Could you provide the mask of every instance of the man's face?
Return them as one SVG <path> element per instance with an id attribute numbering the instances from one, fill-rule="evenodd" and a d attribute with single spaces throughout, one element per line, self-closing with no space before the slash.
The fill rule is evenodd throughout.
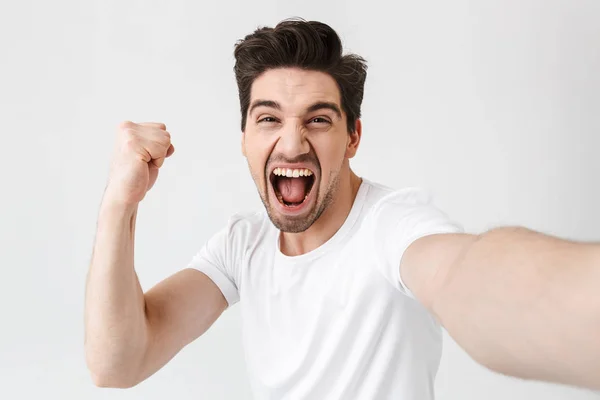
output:
<path id="1" fill-rule="evenodd" d="M 347 158 L 352 157 L 357 147 L 351 144 L 351 137 L 348 133 L 345 113 L 341 109 L 340 93 L 335 80 L 326 73 L 290 68 L 282 68 L 267 71 L 257 78 L 252 85 L 249 111 L 242 141 L 242 148 L 248 162 L 251 174 L 270 218 L 276 227 L 285 232 L 304 232 L 315 222 L 336 197 L 340 172 L 344 168 L 348 168 Z"/>

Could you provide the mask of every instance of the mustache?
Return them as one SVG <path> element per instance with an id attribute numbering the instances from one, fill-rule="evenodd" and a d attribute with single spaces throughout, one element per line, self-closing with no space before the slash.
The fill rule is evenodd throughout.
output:
<path id="1" fill-rule="evenodd" d="M 287 163 L 291 164 L 295 163 L 306 164 L 311 165 L 315 167 L 317 173 L 320 175 L 321 169 L 320 163 L 313 147 L 310 145 L 310 152 L 298 155 L 296 157 L 290 158 L 280 153 L 275 154 L 271 153 L 265 164 L 265 176 L 268 176 L 268 172 L 270 167 L 273 163 Z"/>
<path id="2" fill-rule="evenodd" d="M 316 166 L 320 166 L 318 160 L 315 154 L 311 152 L 312 153 L 307 153 L 299 155 L 293 158 L 289 158 L 284 156 L 280 154 L 278 155 L 270 156 L 266 163 L 267 166 L 277 162 L 282 163 L 288 163 L 292 164 L 295 163 L 299 163 L 312 164 Z"/>

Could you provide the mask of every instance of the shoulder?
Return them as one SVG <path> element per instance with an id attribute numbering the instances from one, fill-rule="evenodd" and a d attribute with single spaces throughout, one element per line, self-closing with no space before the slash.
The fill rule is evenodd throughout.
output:
<path id="1" fill-rule="evenodd" d="M 382 234 L 394 232 L 395 235 L 402 234 L 407 236 L 420 235 L 428 231 L 462 232 L 462 226 L 450 218 L 448 214 L 437 206 L 434 202 L 431 191 L 421 187 L 407 187 L 399 189 L 393 189 L 383 185 L 367 181 L 369 188 L 365 206 L 365 228 L 373 233 Z"/>
<path id="2" fill-rule="evenodd" d="M 265 211 L 258 211 L 254 212 L 241 212 L 233 214 L 229 217 L 225 229 L 229 237 L 245 237 L 243 238 L 255 237 L 261 234 L 264 234 L 269 227 L 270 221 Z"/>
<path id="3" fill-rule="evenodd" d="M 237 252 L 243 252 L 261 242 L 266 235 L 270 232 L 272 225 L 265 210 L 254 212 L 236 213 L 230 216 L 227 222 L 226 227 L 222 230 L 222 234 L 226 237 L 227 244 L 232 251 Z"/>
<path id="4" fill-rule="evenodd" d="M 230 216 L 227 222 L 227 228 L 228 232 L 243 235 L 255 233 L 264 228 L 265 222 L 269 220 L 264 211 L 257 211 L 255 212 L 244 212 L 236 213 Z"/>
<path id="5" fill-rule="evenodd" d="M 194 261 L 197 265 L 199 260 L 206 259 L 212 264 L 217 265 L 221 265 L 230 275 L 235 276 L 235 272 L 249 250 L 261 242 L 266 242 L 263 240 L 268 230 L 268 226 L 266 223 L 268 217 L 259 212 L 254 212 L 250 213 L 237 213 L 232 215 L 228 218 L 227 223 L 208 239 L 196 256 Z"/>
<path id="6" fill-rule="evenodd" d="M 406 211 L 414 210 L 418 208 L 425 209 L 430 208 L 435 208 L 433 201 L 433 197 L 430 191 L 421 187 L 407 187 L 396 189 L 377 183 L 370 181 L 364 181 L 369 188 L 366 202 L 366 206 L 370 213 L 375 213 L 392 210 L 397 211 L 405 210 Z"/>
<path id="7" fill-rule="evenodd" d="M 375 184 L 369 188 L 370 196 L 368 209 L 366 210 L 361 237 L 368 246 L 377 262 L 378 267 L 386 279 L 396 288 L 406 293 L 412 297 L 412 293 L 403 282 L 400 273 L 400 265 L 405 251 L 416 240 L 433 234 L 450 233 L 458 233 L 463 231 L 462 226 L 453 220 L 443 211 L 434 205 L 433 197 L 430 191 L 419 187 L 408 187 L 400 189 L 393 189 Z"/>

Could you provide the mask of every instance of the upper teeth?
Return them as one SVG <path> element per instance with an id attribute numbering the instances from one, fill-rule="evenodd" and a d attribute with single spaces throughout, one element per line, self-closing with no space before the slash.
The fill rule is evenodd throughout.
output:
<path id="1" fill-rule="evenodd" d="M 299 169 L 279 168 L 275 168 L 273 172 L 273 174 L 279 176 L 292 177 L 296 178 L 300 176 L 311 176 L 313 172 L 308 169 Z"/>

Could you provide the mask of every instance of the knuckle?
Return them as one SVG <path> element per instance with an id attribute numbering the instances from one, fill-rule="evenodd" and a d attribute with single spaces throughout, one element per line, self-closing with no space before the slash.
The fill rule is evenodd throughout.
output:
<path id="1" fill-rule="evenodd" d="M 162 136 L 160 139 L 160 144 L 166 147 L 168 147 L 169 146 L 171 142 L 170 138 L 166 136 Z"/>
<path id="2" fill-rule="evenodd" d="M 122 132 L 125 137 L 125 140 L 133 139 L 135 136 L 135 130 L 131 128 L 125 128 Z"/>
<path id="3" fill-rule="evenodd" d="M 128 137 L 124 140 L 124 144 L 125 148 L 130 149 L 135 149 L 139 146 L 138 142 L 135 137 Z"/>
<path id="4" fill-rule="evenodd" d="M 119 125 L 119 129 L 124 130 L 128 129 L 132 129 L 134 126 L 135 125 L 132 121 L 126 120 L 127 121 L 122 121 Z"/>
<path id="5" fill-rule="evenodd" d="M 169 135 L 161 134 L 156 138 L 156 141 L 159 145 L 163 147 L 167 147 L 170 145 L 171 141 L 171 139 Z"/>

